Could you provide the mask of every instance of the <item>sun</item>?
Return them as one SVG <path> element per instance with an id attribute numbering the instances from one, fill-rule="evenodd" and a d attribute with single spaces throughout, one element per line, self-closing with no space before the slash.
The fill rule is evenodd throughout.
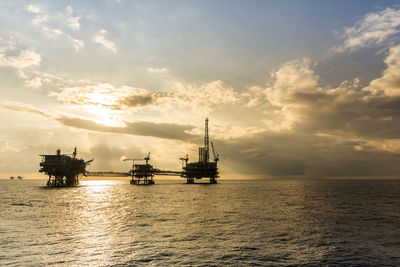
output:
<path id="1" fill-rule="evenodd" d="M 124 112 L 117 110 L 113 110 L 109 108 L 103 106 L 97 105 L 89 105 L 84 107 L 85 111 L 90 115 L 90 119 L 91 119 L 97 123 L 107 126 L 114 127 L 122 126 L 124 125 L 122 121 L 123 114 L 122 113 Z"/>
<path id="2" fill-rule="evenodd" d="M 123 118 L 126 114 L 127 111 L 122 110 L 120 107 L 120 97 L 115 90 L 116 89 L 107 85 L 97 85 L 99 86 L 90 87 L 82 92 L 80 97 L 85 100 L 85 105 L 81 105 L 81 107 L 90 117 L 90 119 L 102 125 L 114 127 L 123 126 Z"/>

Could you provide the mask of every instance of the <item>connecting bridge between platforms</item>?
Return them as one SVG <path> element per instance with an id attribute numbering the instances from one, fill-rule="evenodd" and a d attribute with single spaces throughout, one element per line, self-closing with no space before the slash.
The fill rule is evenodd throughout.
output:
<path id="1" fill-rule="evenodd" d="M 175 176 L 179 177 L 186 178 L 188 184 L 193 184 L 195 178 L 200 179 L 207 178 L 201 175 L 195 175 L 196 177 L 193 176 L 193 174 L 188 176 L 188 173 L 185 171 L 175 171 L 161 170 L 153 168 L 151 164 L 135 164 L 133 169 L 128 172 L 113 172 L 109 171 L 101 172 L 100 171 L 94 172 L 87 172 L 87 176 L 106 177 L 131 177 L 130 183 L 134 185 L 149 185 L 154 184 L 154 175 L 167 176 Z M 210 183 L 216 183 L 216 177 L 206 177 L 210 179 Z"/>

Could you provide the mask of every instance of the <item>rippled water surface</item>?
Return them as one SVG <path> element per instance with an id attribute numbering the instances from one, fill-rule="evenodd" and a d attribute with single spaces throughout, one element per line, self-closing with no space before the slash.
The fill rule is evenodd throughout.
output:
<path id="1" fill-rule="evenodd" d="M 216 185 L 187 185 L 179 181 L 157 180 L 157 184 L 152 186 L 134 186 L 125 181 L 82 181 L 80 187 L 55 189 L 43 187 L 45 180 L 0 180 L 0 266 L 13 265 L 19 266 L 66 265 L 88 265 L 99 266 L 122 265 L 190 266 L 231 265 L 239 266 L 298 265 L 312 266 L 321 265 L 400 265 L 400 181 L 222 181 Z"/>

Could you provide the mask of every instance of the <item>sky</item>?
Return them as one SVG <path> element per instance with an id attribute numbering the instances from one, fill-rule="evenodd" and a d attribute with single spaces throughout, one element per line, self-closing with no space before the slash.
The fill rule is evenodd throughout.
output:
<path id="1" fill-rule="evenodd" d="M 129 1 L 125 0 L 83 1 L 0 1 L 0 175 L 38 172 L 41 159 L 39 154 L 55 153 L 58 147 L 64 153 L 71 153 L 76 145 L 80 157 L 93 160 L 90 171 L 128 171 L 129 163 L 121 161 L 121 157 L 140 158 L 151 152 L 151 163 L 158 168 L 177 171 L 181 166 L 179 158 L 189 153 L 189 161 L 196 161 L 203 136 L 205 117 L 209 118 L 210 137 L 220 158 L 219 165 L 222 177 L 293 177 L 319 179 L 334 177 L 400 177 L 400 4 L 396 1 L 237 1 L 233 0 L 203 1 Z"/>

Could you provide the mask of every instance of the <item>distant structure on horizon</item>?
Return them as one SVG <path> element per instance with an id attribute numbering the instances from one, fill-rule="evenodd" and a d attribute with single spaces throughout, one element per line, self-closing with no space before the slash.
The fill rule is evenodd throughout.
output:
<path id="1" fill-rule="evenodd" d="M 17 176 L 18 181 L 19 180 L 22 180 L 24 178 L 21 176 Z M 10 176 L 10 180 L 14 180 L 16 178 L 14 176 Z"/>
<path id="2" fill-rule="evenodd" d="M 53 187 L 66 187 L 75 186 L 79 185 L 79 175 L 86 175 L 86 169 L 87 165 L 91 163 L 93 159 L 85 162 L 83 159 L 77 159 L 77 148 L 75 147 L 74 151 L 71 156 L 67 154 L 61 154 L 60 148 L 57 150 L 55 155 L 42 155 L 42 161 L 40 164 L 41 168 L 38 172 L 43 172 L 49 176 L 49 181 L 48 179 L 47 185 Z"/>

